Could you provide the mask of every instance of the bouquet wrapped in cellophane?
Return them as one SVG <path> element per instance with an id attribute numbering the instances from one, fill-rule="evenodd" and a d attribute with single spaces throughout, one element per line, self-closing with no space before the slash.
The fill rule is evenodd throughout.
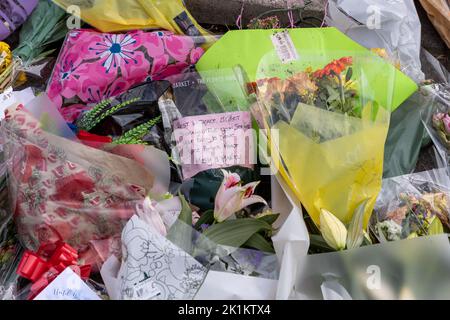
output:
<path id="1" fill-rule="evenodd" d="M 315 225 L 319 227 L 325 240 L 333 249 L 340 250 L 359 246 L 362 242 L 363 231 L 367 225 L 378 194 L 381 188 L 383 168 L 384 146 L 388 130 L 391 111 L 398 107 L 399 101 L 395 98 L 396 90 L 404 90 L 402 81 L 409 81 L 391 65 L 383 63 L 379 58 L 369 53 L 365 54 L 343 51 L 320 55 L 304 54 L 288 63 L 282 63 L 275 52 L 267 54 L 260 62 L 257 74 L 257 80 L 248 86 L 249 93 L 255 93 L 256 99 L 252 111 L 261 128 L 266 129 L 267 137 L 270 142 L 270 155 L 278 171 L 305 208 Z M 336 218 L 350 227 L 349 237 L 339 242 L 333 234 L 333 225 Z"/>
<path id="2" fill-rule="evenodd" d="M 79 260 L 95 265 L 114 251 L 116 240 L 125 223 L 136 211 L 136 206 L 143 202 L 158 183 L 156 176 L 147 168 L 140 164 L 138 158 L 144 156 L 143 150 L 139 153 L 131 149 L 113 150 L 109 152 L 90 147 L 45 131 L 42 125 L 31 112 L 20 106 L 8 109 L 6 118 L 2 125 L 2 133 L 5 140 L 5 156 L 9 179 L 8 183 L 11 200 L 11 207 L 19 239 L 26 249 L 36 250 L 43 244 L 64 241 L 79 251 Z M 124 156 L 112 154 L 121 152 L 128 153 Z M 158 162 L 157 158 L 153 155 L 152 160 Z"/>
<path id="3" fill-rule="evenodd" d="M 450 162 L 450 85 L 447 83 L 441 83 L 439 84 L 433 84 L 422 88 L 424 95 L 428 96 L 428 105 L 422 111 L 422 121 L 432 140 L 437 149 L 440 159 L 440 165 L 443 167 L 447 167 Z"/>
<path id="4" fill-rule="evenodd" d="M 410 239 L 422 236 L 434 235 L 447 233 L 450 227 L 450 204 L 449 199 L 450 181 L 445 169 L 435 169 L 433 170 L 390 178 L 384 179 L 382 189 L 378 198 L 370 224 L 369 229 L 379 242 L 394 241 L 404 239 Z"/>

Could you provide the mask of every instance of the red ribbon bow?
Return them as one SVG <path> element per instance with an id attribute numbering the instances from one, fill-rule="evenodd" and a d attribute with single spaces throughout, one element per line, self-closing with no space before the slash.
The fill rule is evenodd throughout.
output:
<path id="1" fill-rule="evenodd" d="M 58 242 L 55 244 L 42 245 L 39 249 L 37 253 L 27 250 L 22 257 L 17 270 L 18 275 L 33 282 L 28 299 L 30 300 L 35 297 L 64 270 L 69 267 L 83 279 L 88 279 L 91 271 L 91 265 L 78 266 L 78 254 L 76 250 L 69 245 L 63 242 Z"/>

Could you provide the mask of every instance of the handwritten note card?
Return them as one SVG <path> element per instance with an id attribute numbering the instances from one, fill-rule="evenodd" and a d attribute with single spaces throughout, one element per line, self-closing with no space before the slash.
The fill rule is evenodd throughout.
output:
<path id="1" fill-rule="evenodd" d="M 72 269 L 68 267 L 40 293 L 34 300 L 101 300 L 99 296 L 85 283 L 83 281 Z"/>
<path id="2" fill-rule="evenodd" d="M 255 146 L 256 135 L 251 125 L 251 117 L 249 112 L 232 112 L 225 113 L 194 116 L 182 118 L 174 122 L 174 137 L 176 144 L 178 155 L 178 160 L 181 164 L 184 179 L 188 179 L 200 172 L 209 169 L 227 167 L 238 165 L 251 168 L 256 161 Z"/>

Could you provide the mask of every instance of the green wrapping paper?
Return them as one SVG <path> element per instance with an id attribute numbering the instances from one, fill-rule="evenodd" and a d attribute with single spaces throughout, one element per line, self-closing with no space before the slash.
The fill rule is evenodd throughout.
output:
<path id="1" fill-rule="evenodd" d="M 406 99 L 417 90 L 417 85 L 408 77 L 384 60 L 352 40 L 335 28 L 302 28 L 300 29 L 288 29 L 287 31 L 298 55 L 298 59 L 293 63 L 298 67 L 302 65 L 304 69 L 308 66 L 315 68 L 320 67 L 320 64 L 311 64 L 311 57 L 315 57 L 315 61 L 329 61 L 346 56 L 359 56 L 366 55 L 372 57 L 364 66 L 367 78 L 374 90 L 374 99 L 387 108 L 394 110 Z M 257 73 L 262 59 L 274 51 L 275 47 L 271 38 L 275 33 L 283 30 L 237 30 L 228 32 L 205 53 L 196 65 L 196 69 L 201 74 L 213 70 L 233 68 L 240 65 L 248 76 L 249 81 L 257 80 Z M 209 89 L 218 95 L 221 101 L 233 100 L 235 96 L 233 89 L 227 90 L 222 83 L 208 83 Z M 385 95 L 386 82 L 391 82 L 392 96 Z"/>
<path id="2" fill-rule="evenodd" d="M 428 98 L 419 92 L 417 92 L 396 109 L 392 114 L 387 138 L 385 148 L 383 178 L 388 178 L 408 174 L 413 172 L 416 166 L 421 148 L 431 142 L 431 141 L 421 121 L 421 112 L 429 103 Z"/>

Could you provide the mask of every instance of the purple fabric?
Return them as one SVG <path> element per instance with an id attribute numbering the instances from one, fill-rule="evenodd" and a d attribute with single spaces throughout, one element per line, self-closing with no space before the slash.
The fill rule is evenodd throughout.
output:
<path id="1" fill-rule="evenodd" d="M 24 23 L 27 18 L 35 8 L 39 0 L 0 0 L 0 40 L 4 40 L 6 38 L 19 27 Z"/>

